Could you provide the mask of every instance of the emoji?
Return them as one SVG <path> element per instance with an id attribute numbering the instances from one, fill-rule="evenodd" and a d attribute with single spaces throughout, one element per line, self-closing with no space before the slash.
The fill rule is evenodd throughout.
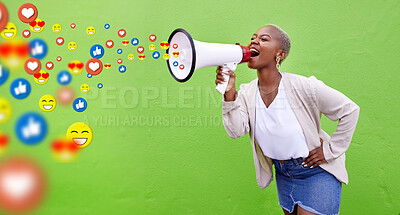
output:
<path id="1" fill-rule="evenodd" d="M 177 67 L 179 65 L 178 61 L 174 61 L 173 64 L 174 67 Z"/>
<path id="2" fill-rule="evenodd" d="M 88 60 L 86 64 L 86 70 L 89 74 L 93 75 L 97 75 L 101 73 L 102 71 L 103 66 L 101 61 L 99 59 L 93 58 L 89 60 Z"/>
<path id="3" fill-rule="evenodd" d="M 60 46 L 64 44 L 64 39 L 62 37 L 58 37 L 56 40 L 56 44 Z"/>
<path id="4" fill-rule="evenodd" d="M 45 64 L 47 65 L 45 65 L 47 70 L 52 70 L 54 68 L 54 64 L 50 61 Z"/>
<path id="5" fill-rule="evenodd" d="M 29 24 L 32 31 L 36 33 L 39 33 L 43 31 L 45 24 L 45 22 L 38 18 L 37 19 Z"/>
<path id="6" fill-rule="evenodd" d="M 83 71 L 84 64 L 81 62 L 76 60 L 71 62 L 68 65 L 69 71 L 71 74 L 78 75 Z"/>
<path id="7" fill-rule="evenodd" d="M 63 87 L 58 90 L 56 95 L 57 99 L 58 102 L 63 105 L 70 105 L 72 103 L 74 96 L 74 91 L 69 87 Z"/>
<path id="8" fill-rule="evenodd" d="M 73 29 L 77 26 L 75 25 L 77 24 L 73 23 L 69 26 Z"/>
<path id="9" fill-rule="evenodd" d="M 56 106 L 56 101 L 54 97 L 50 95 L 45 95 L 41 97 L 39 101 L 39 108 L 45 112 L 50 112 L 54 110 Z"/>
<path id="10" fill-rule="evenodd" d="M 61 58 L 63 57 L 59 56 L 55 59 L 59 62 L 63 59 Z"/>
<path id="11" fill-rule="evenodd" d="M 126 36 L 126 31 L 124 29 L 120 29 L 118 32 L 118 36 L 122 38 Z"/>
<path id="12" fill-rule="evenodd" d="M 154 44 L 150 44 L 152 45 L 149 45 L 149 49 L 150 51 L 154 51 L 156 47 Z"/>
<path id="13" fill-rule="evenodd" d="M 114 42 L 111 40 L 107 40 L 106 43 L 106 47 L 108 48 L 112 48 L 114 46 Z"/>
<path id="14" fill-rule="evenodd" d="M 134 47 L 135 46 L 139 44 L 139 40 L 137 38 L 133 38 L 131 41 L 131 43 Z"/>
<path id="15" fill-rule="evenodd" d="M 0 156 L 4 155 L 8 147 L 9 143 L 9 137 L 5 134 L 0 131 Z"/>
<path id="16" fill-rule="evenodd" d="M 93 45 L 90 50 L 90 55 L 94 58 L 100 59 L 101 58 L 104 56 L 104 49 L 101 45 L 97 44 L 95 45 Z"/>
<path id="17" fill-rule="evenodd" d="M 92 78 L 92 75 L 88 73 L 87 76 L 87 78 Z"/>
<path id="18" fill-rule="evenodd" d="M 81 112 L 85 111 L 87 107 L 87 103 L 85 99 L 81 98 L 76 98 L 78 99 L 75 99 L 72 105 L 74 110 L 77 112 Z"/>
<path id="19" fill-rule="evenodd" d="M 122 40 L 122 45 L 126 47 L 127 46 L 129 45 L 129 41 L 128 40 L 124 40 L 123 42 Z"/>
<path id="20" fill-rule="evenodd" d="M 179 56 L 179 52 L 175 51 L 174 53 L 173 51 L 173 56 L 176 58 L 180 57 Z"/>
<path id="21" fill-rule="evenodd" d="M 93 133 L 91 128 L 86 123 L 80 122 L 78 122 L 73 124 L 68 128 L 66 136 L 67 138 L 68 139 L 72 141 L 80 148 L 84 148 L 86 147 L 92 142 L 93 138 Z"/>
<path id="22" fill-rule="evenodd" d="M 141 54 L 140 56 L 139 54 L 139 58 L 142 62 L 145 58 L 145 55 Z"/>
<path id="23" fill-rule="evenodd" d="M 185 66 L 182 64 L 178 67 L 182 70 L 184 70 Z"/>
<path id="24" fill-rule="evenodd" d="M 75 51 L 77 48 L 77 44 L 74 42 L 70 42 L 68 45 L 68 49 L 72 51 Z"/>
<path id="25" fill-rule="evenodd" d="M 100 89 L 104 88 L 103 87 L 103 84 L 101 83 L 100 83 L 96 86 Z"/>
<path id="26" fill-rule="evenodd" d="M 25 61 L 25 63 L 24 68 L 27 73 L 31 75 L 37 74 L 41 69 L 41 63 L 38 59 L 34 58 L 30 58 Z"/>
<path id="27" fill-rule="evenodd" d="M 44 140 L 47 135 L 48 129 L 47 123 L 43 116 L 35 112 L 28 112 L 23 115 L 18 119 L 14 130 L 17 135 L 18 139 L 23 143 L 27 145 L 35 145 L 41 143 L 43 139 Z"/>
<path id="28" fill-rule="evenodd" d="M 13 39 L 17 34 L 17 28 L 14 23 L 9 22 L 4 28 L 1 32 L 1 36 L 6 39 L 9 40 Z"/>
<path id="29" fill-rule="evenodd" d="M 24 64 L 24 63 L 29 56 L 29 50 L 30 50 L 29 46 L 25 41 L 17 40 L 10 40 L 4 41 L 4 38 L 0 43 L 0 61 L 4 67 L 5 66 L 11 70 L 20 70 L 20 69 Z"/>
<path id="30" fill-rule="evenodd" d="M 88 93 L 90 89 L 89 85 L 87 84 L 82 84 L 80 88 L 81 92 L 86 93 Z"/>
<path id="31" fill-rule="evenodd" d="M 105 29 L 109 29 L 110 27 L 110 25 L 109 24 L 105 24 L 104 27 Z"/>
<path id="32" fill-rule="evenodd" d="M 173 48 L 176 49 L 178 48 L 178 44 L 173 44 Z"/>
<path id="33" fill-rule="evenodd" d="M 163 57 L 164 60 L 169 60 L 170 57 L 169 54 L 164 54 Z"/>
<path id="34" fill-rule="evenodd" d="M 152 34 L 149 36 L 149 40 L 152 42 L 155 42 L 157 37 L 155 36 L 157 35 Z"/>
<path id="35" fill-rule="evenodd" d="M 53 32 L 56 33 L 60 33 L 62 29 L 61 25 L 57 24 L 54 24 L 52 28 Z"/>
<path id="36" fill-rule="evenodd" d="M 129 54 L 128 56 L 128 60 L 132 61 L 133 59 L 134 61 L 134 55 L 133 54 Z"/>
<path id="37" fill-rule="evenodd" d="M 34 80 L 37 84 L 42 85 L 46 84 L 48 81 L 49 77 L 49 73 L 45 72 L 47 71 L 42 70 L 38 73 L 33 75 L 34 76 Z"/>
<path id="38" fill-rule="evenodd" d="M 152 55 L 154 59 L 158 59 L 160 57 L 160 53 L 157 51 L 155 51 L 155 53 L 154 51 Z"/>
<path id="39" fill-rule="evenodd" d="M 31 34 L 29 30 L 25 30 L 22 32 L 22 36 L 25 38 L 29 38 L 31 35 Z"/>
<path id="40" fill-rule="evenodd" d="M 67 85 L 71 82 L 72 78 L 71 73 L 67 71 L 63 71 L 59 72 L 57 76 L 57 80 L 60 85 Z"/>
<path id="41" fill-rule="evenodd" d="M 0 2 L 0 15 L 1 13 L 0 18 L 0 31 L 5 27 L 8 22 L 8 12 L 6 8 L 3 4 L 3 3 Z"/>
<path id="42" fill-rule="evenodd" d="M 145 51 L 144 50 L 143 46 L 139 46 L 137 49 L 137 52 L 141 54 Z"/>
<path id="43" fill-rule="evenodd" d="M 8 68 L 4 67 L 0 64 L 0 86 L 2 85 L 8 80 L 9 76 L 10 73 Z"/>
<path id="44" fill-rule="evenodd" d="M 111 67 L 111 64 L 105 64 L 104 66 L 108 71 Z"/>
<path id="45" fill-rule="evenodd" d="M 30 23 L 37 19 L 38 13 L 37 8 L 32 4 L 28 3 L 24 3 L 26 4 L 21 5 L 19 9 L 18 10 L 18 16 L 21 21 L 25 23 Z"/>
<path id="46" fill-rule="evenodd" d="M 166 50 L 169 48 L 169 43 L 166 41 L 162 41 L 164 42 L 160 43 L 161 49 Z"/>
<path id="47" fill-rule="evenodd" d="M 86 33 L 90 36 L 92 36 L 96 33 L 96 29 L 92 26 L 91 26 L 86 29 Z"/>
<path id="48" fill-rule="evenodd" d="M 37 58 L 39 60 L 43 59 L 47 54 L 48 48 L 47 49 L 47 44 L 41 39 L 35 39 L 31 41 L 30 41 L 29 45 L 30 49 L 30 56 L 33 57 Z"/>
<path id="49" fill-rule="evenodd" d="M 117 52 L 118 54 L 122 54 L 123 52 L 123 50 L 122 49 L 118 49 Z"/>
<path id="50" fill-rule="evenodd" d="M 122 64 L 119 68 L 119 72 L 121 73 L 125 73 L 126 71 L 126 67 L 123 65 Z"/>
<path id="51" fill-rule="evenodd" d="M 118 59 L 117 62 L 119 64 L 121 64 L 123 62 L 122 59 Z"/>
<path id="52" fill-rule="evenodd" d="M 11 115 L 12 111 L 11 105 L 8 100 L 4 99 L 5 98 L 0 97 L 0 124 L 2 124 L 6 123 L 9 119 Z"/>
<path id="53" fill-rule="evenodd" d="M 71 140 L 69 140 L 65 137 L 61 138 L 59 138 L 53 141 L 51 146 L 52 150 L 53 157 L 57 160 L 56 161 L 64 163 L 68 163 L 72 162 L 76 160 L 79 152 L 79 149 L 77 145 Z"/>

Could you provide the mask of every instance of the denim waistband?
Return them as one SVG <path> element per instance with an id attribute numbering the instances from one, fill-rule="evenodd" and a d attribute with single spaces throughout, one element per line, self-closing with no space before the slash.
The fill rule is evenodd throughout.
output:
<path id="1" fill-rule="evenodd" d="M 300 164 L 306 159 L 302 157 L 298 157 L 300 158 L 292 158 L 288 160 L 283 160 L 286 162 L 283 164 Z M 281 160 L 271 159 L 278 162 Z"/>

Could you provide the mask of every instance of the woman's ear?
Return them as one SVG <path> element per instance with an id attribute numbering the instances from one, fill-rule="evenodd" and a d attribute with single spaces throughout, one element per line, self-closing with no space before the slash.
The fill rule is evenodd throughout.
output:
<path id="1" fill-rule="evenodd" d="M 282 62 L 286 57 L 287 53 L 282 50 L 279 52 L 278 53 L 276 57 L 279 57 L 281 60 Z"/>

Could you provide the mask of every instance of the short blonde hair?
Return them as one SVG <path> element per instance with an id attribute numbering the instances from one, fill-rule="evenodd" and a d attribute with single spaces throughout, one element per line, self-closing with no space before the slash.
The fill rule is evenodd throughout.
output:
<path id="1" fill-rule="evenodd" d="M 289 35 L 282 29 L 278 26 L 273 24 L 268 24 L 265 26 L 269 26 L 274 28 L 280 32 L 281 36 L 281 47 L 280 47 L 285 53 L 286 51 L 286 57 L 287 57 L 290 51 L 291 45 L 291 41 Z"/>

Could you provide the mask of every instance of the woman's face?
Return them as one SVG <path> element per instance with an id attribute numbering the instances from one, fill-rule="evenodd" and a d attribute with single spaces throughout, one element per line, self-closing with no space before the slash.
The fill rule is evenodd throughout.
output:
<path id="1" fill-rule="evenodd" d="M 248 63 L 248 67 L 252 69 L 259 69 L 268 66 L 272 64 L 275 66 L 276 62 L 276 57 L 279 52 L 282 51 L 280 48 L 281 43 L 280 34 L 274 27 L 268 26 L 264 26 L 257 31 L 252 37 L 248 47 L 252 53 L 252 57 Z"/>

